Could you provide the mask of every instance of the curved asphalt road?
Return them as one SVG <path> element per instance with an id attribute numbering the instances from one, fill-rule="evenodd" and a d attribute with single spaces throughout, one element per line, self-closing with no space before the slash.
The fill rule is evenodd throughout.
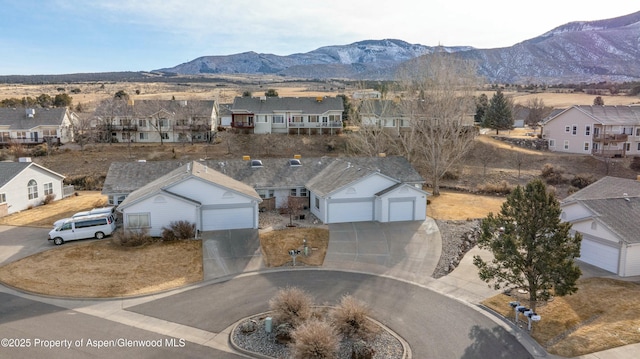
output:
<path id="1" fill-rule="evenodd" d="M 242 318 L 268 310 L 268 301 L 280 287 L 299 286 L 314 296 L 317 304 L 335 304 L 343 294 L 351 294 L 368 303 L 372 310 L 372 316 L 395 331 L 409 343 L 414 358 L 530 358 L 531 356 L 515 337 L 480 312 L 447 297 L 425 288 L 389 278 L 357 273 L 302 269 L 283 272 L 272 272 L 241 276 L 228 281 L 205 286 L 128 308 L 127 310 L 211 332 L 221 332 Z"/>

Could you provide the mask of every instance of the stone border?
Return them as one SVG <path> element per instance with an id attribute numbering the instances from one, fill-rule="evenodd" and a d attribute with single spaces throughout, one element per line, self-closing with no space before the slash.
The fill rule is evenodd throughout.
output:
<path id="1" fill-rule="evenodd" d="M 233 335 L 237 328 L 240 324 L 255 317 L 265 316 L 273 311 L 268 311 L 255 314 L 241 319 L 232 325 L 231 329 L 229 332 L 229 343 L 233 349 L 243 354 L 251 356 L 260 359 L 275 359 L 272 357 L 250 351 L 240 347 L 233 339 Z M 409 344 L 399 335 L 382 323 L 370 317 L 367 318 L 373 322 L 390 335 L 397 339 L 403 349 L 402 359 L 412 359 L 412 353 Z M 318 308 L 323 306 L 317 306 Z"/>

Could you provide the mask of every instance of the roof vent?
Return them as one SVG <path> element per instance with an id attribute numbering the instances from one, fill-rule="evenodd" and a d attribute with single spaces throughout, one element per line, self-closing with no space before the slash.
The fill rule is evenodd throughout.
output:
<path id="1" fill-rule="evenodd" d="M 260 160 L 255 159 L 250 161 L 250 164 L 252 168 L 259 168 L 263 167 L 263 164 L 261 160 Z"/>
<path id="2" fill-rule="evenodd" d="M 266 102 L 267 98 L 266 96 L 261 96 L 260 99 L 261 102 Z"/>
<path id="3" fill-rule="evenodd" d="M 24 163 L 28 163 L 32 162 L 31 157 L 19 157 L 18 160 L 18 162 Z"/>
<path id="4" fill-rule="evenodd" d="M 323 97 L 321 96 L 317 96 L 316 99 L 317 102 L 321 102 L 323 101 Z"/>
<path id="5" fill-rule="evenodd" d="M 292 167 L 298 167 L 302 166 L 301 160 L 293 158 L 295 159 L 289 159 L 289 166 Z"/>
<path id="6" fill-rule="evenodd" d="M 27 108 L 29 109 L 26 109 L 26 117 L 29 118 L 34 118 L 35 114 L 35 109 L 31 108 Z"/>

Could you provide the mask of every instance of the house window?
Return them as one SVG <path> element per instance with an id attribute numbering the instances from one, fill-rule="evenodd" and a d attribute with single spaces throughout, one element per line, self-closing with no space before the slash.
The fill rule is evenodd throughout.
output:
<path id="1" fill-rule="evenodd" d="M 570 132 L 570 126 L 566 126 L 565 128 L 565 132 L 568 133 Z"/>
<path id="2" fill-rule="evenodd" d="M 318 116 L 316 115 L 310 115 L 308 118 L 308 122 L 314 122 L 312 123 L 318 122 Z"/>
<path id="3" fill-rule="evenodd" d="M 162 133 L 161 135 L 161 138 L 167 140 L 169 139 L 169 134 L 165 132 L 166 133 Z"/>
<path id="4" fill-rule="evenodd" d="M 589 142 L 585 142 L 584 145 L 584 151 L 589 151 Z"/>
<path id="5" fill-rule="evenodd" d="M 578 126 L 574 125 L 572 127 L 572 135 L 577 135 L 577 127 Z"/>
<path id="6" fill-rule="evenodd" d="M 37 182 L 33 179 L 28 182 L 28 199 L 30 200 L 38 198 L 38 193 Z"/>
<path id="7" fill-rule="evenodd" d="M 630 146 L 631 144 L 627 142 L 627 143 L 624 144 L 624 148 L 626 152 L 629 152 L 630 150 Z"/>
<path id="8" fill-rule="evenodd" d="M 296 188 L 292 188 L 291 190 L 290 188 L 290 196 L 295 196 L 293 197 L 297 196 L 297 190 Z"/>
<path id="9" fill-rule="evenodd" d="M 284 116 L 282 115 L 273 115 L 272 123 L 273 122 L 275 124 L 283 124 L 284 122 Z"/>
<path id="10" fill-rule="evenodd" d="M 292 118 L 292 122 L 300 123 L 303 122 L 303 117 L 301 116 L 293 116 Z"/>
<path id="11" fill-rule="evenodd" d="M 640 151 L 640 141 L 637 145 L 637 150 Z"/>
<path id="12" fill-rule="evenodd" d="M 139 135 L 139 139 L 142 140 L 148 140 L 148 133 L 140 132 Z"/>
<path id="13" fill-rule="evenodd" d="M 138 120 L 138 126 L 141 127 L 147 127 L 147 120 L 143 119 L 139 119 L 141 120 Z"/>
<path id="14" fill-rule="evenodd" d="M 330 121 L 333 122 L 340 122 L 341 120 L 341 115 L 330 115 L 329 118 L 330 116 Z"/>
<path id="15" fill-rule="evenodd" d="M 324 116 L 323 115 L 322 120 L 323 126 L 326 126 L 328 121 L 328 117 Z"/>
<path id="16" fill-rule="evenodd" d="M 43 129 L 42 132 L 43 136 L 46 137 L 57 137 L 57 131 L 54 129 Z"/>
<path id="17" fill-rule="evenodd" d="M 134 213 L 130 214 L 127 214 L 127 218 L 128 228 L 146 228 L 150 227 L 150 214 L 148 213 Z"/>
<path id="18" fill-rule="evenodd" d="M 395 127 L 395 120 L 390 119 L 386 119 L 382 121 L 384 121 L 384 127 Z"/>
<path id="19" fill-rule="evenodd" d="M 265 115 L 257 115 L 256 120 L 256 122 L 261 123 L 265 123 L 269 122 L 267 120 L 267 116 Z"/>
<path id="20" fill-rule="evenodd" d="M 125 142 L 129 142 L 131 139 L 131 134 L 128 132 L 123 132 L 122 135 L 122 140 Z"/>
<path id="21" fill-rule="evenodd" d="M 549 139 L 549 147 L 555 147 L 555 140 L 553 139 Z"/>
<path id="22" fill-rule="evenodd" d="M 400 127 L 409 127 L 409 121 L 404 119 L 400 119 L 399 122 L 400 120 Z"/>
<path id="23" fill-rule="evenodd" d="M 306 188 L 300 188 L 300 194 L 298 194 L 302 197 L 306 197 L 308 196 L 308 192 Z"/>
<path id="24" fill-rule="evenodd" d="M 567 150 L 569 149 L 569 140 L 564 140 L 564 149 Z"/>
<path id="25" fill-rule="evenodd" d="M 638 127 L 637 129 L 636 127 L 636 131 L 635 135 L 636 137 L 640 137 L 640 127 Z"/>
<path id="26" fill-rule="evenodd" d="M 0 193 L 0 203 L 6 203 L 6 193 Z"/>
<path id="27" fill-rule="evenodd" d="M 315 208 L 318 209 L 320 208 L 320 199 L 317 197 L 315 197 Z"/>
<path id="28" fill-rule="evenodd" d="M 51 183 L 45 183 L 44 186 L 44 195 L 46 196 L 50 194 L 53 194 L 53 183 L 49 182 Z"/>
<path id="29" fill-rule="evenodd" d="M 588 124 L 585 128 L 585 134 L 586 136 L 590 136 L 591 128 Z"/>
<path id="30" fill-rule="evenodd" d="M 167 119 L 159 119 L 158 122 L 158 126 L 161 127 L 168 127 L 169 125 L 169 120 Z"/>

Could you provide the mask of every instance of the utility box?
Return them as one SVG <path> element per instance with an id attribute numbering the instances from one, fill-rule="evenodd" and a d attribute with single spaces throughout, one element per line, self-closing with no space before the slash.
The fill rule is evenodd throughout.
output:
<path id="1" fill-rule="evenodd" d="M 272 317 L 266 317 L 265 320 L 265 332 L 270 333 L 272 332 Z"/>

